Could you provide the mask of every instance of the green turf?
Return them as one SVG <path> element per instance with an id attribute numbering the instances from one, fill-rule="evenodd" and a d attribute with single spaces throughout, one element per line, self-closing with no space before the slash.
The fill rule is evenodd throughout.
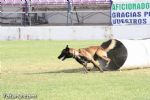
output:
<path id="1" fill-rule="evenodd" d="M 0 100 L 4 100 L 3 95 L 5 93 L 20 94 L 36 94 L 39 100 L 150 100 L 150 93 L 150 69 L 128 70 L 120 72 L 121 71 L 107 72 L 101 73 L 97 71 L 93 71 L 88 73 L 89 74 L 84 74 L 83 71 L 82 66 L 72 59 L 67 60 L 63 62 L 57 59 L 57 57 L 62 49 L 67 45 L 68 43 L 70 47 L 77 48 L 86 47 L 92 45 L 100 45 L 101 41 L 0 41 L 0 59 L 2 72 L 0 78 Z M 93 67 L 90 64 L 89 67 Z"/>

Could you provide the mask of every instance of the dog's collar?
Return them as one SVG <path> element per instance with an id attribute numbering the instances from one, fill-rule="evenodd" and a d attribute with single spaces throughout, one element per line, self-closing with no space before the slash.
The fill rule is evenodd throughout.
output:
<path id="1" fill-rule="evenodd" d="M 73 58 L 76 58 L 75 51 L 74 49 L 73 52 Z"/>
<path id="2" fill-rule="evenodd" d="M 76 58 L 77 57 L 76 54 L 75 50 L 73 50 L 73 58 Z"/>

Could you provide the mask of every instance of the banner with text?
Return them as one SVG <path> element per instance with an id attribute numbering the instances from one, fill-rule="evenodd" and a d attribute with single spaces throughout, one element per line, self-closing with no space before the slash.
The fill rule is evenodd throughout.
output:
<path id="1" fill-rule="evenodd" d="M 112 4 L 111 17 L 112 25 L 136 25 L 134 24 L 139 25 L 150 24 L 150 2 L 122 2 L 124 3 L 119 2 L 115 2 Z"/>

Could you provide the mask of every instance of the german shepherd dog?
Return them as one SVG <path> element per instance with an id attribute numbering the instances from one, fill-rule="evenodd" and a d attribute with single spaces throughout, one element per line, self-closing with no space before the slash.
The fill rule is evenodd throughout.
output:
<path id="1" fill-rule="evenodd" d="M 86 72 L 90 71 L 87 68 L 87 63 L 91 63 L 95 66 L 94 67 L 98 68 L 100 72 L 103 72 L 103 68 L 96 63 L 96 59 L 97 61 L 99 57 L 100 58 L 106 61 L 107 61 L 106 66 L 105 66 L 106 68 L 109 64 L 111 60 L 112 59 L 108 58 L 107 53 L 108 52 L 115 47 L 116 43 L 116 40 L 112 39 L 113 40 L 109 40 L 110 42 L 109 46 L 106 48 L 102 48 L 102 46 L 92 46 L 85 48 L 81 48 L 77 50 L 73 48 L 69 48 L 68 44 L 65 48 L 66 49 L 63 49 L 61 53 L 58 57 L 58 59 L 62 59 L 63 62 L 66 58 L 74 58 L 77 62 L 81 64 L 85 70 L 85 72 Z"/>

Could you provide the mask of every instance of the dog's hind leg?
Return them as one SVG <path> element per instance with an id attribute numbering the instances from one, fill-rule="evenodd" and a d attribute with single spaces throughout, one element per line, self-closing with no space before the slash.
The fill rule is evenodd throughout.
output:
<path id="1" fill-rule="evenodd" d="M 103 72 L 103 70 L 100 65 L 99 67 L 94 60 L 91 60 L 91 61 L 94 66 L 94 67 L 98 68 L 100 72 Z"/>
<path id="2" fill-rule="evenodd" d="M 105 68 L 106 67 L 107 68 L 111 60 L 111 59 L 105 56 L 102 56 L 101 58 L 107 61 Z"/>
<path id="3" fill-rule="evenodd" d="M 96 57 L 97 56 L 101 58 L 106 61 L 107 61 L 106 66 L 104 67 L 108 67 L 109 63 L 110 63 L 111 59 L 107 57 L 107 52 L 106 52 L 103 50 L 99 49 L 96 53 Z"/>

